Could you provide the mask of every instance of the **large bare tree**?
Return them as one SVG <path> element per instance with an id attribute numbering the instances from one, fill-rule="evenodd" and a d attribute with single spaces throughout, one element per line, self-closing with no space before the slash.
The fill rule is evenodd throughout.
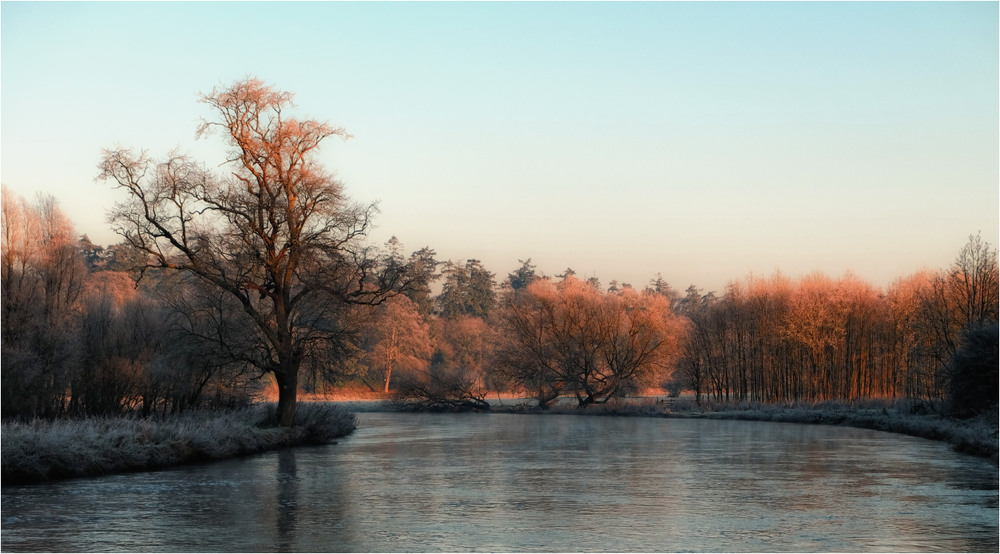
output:
<path id="1" fill-rule="evenodd" d="M 116 232 L 130 245 L 147 254 L 146 266 L 191 273 L 237 301 L 253 327 L 256 344 L 252 351 L 240 353 L 245 362 L 274 375 L 279 389 L 278 424 L 293 424 L 299 373 L 304 364 L 329 365 L 344 334 L 340 317 L 345 305 L 355 303 L 377 304 L 409 286 L 411 278 L 402 264 L 380 260 L 363 241 L 377 206 L 352 203 L 344 194 L 343 186 L 317 162 L 317 151 L 325 139 L 332 137 L 349 138 L 348 132 L 323 122 L 297 119 L 288 114 L 293 95 L 275 89 L 252 77 L 200 96 L 202 101 L 213 109 L 216 119 L 203 121 L 198 135 L 220 130 L 231 148 L 224 175 L 216 176 L 185 156 L 174 154 L 156 163 L 145 154 L 126 149 L 105 150 L 99 178 L 112 181 L 129 195 L 109 213 Z"/>

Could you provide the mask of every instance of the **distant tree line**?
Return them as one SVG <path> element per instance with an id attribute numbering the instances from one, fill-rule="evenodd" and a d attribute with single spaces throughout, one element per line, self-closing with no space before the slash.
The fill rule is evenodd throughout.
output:
<path id="1" fill-rule="evenodd" d="M 997 358 L 997 254 L 978 235 L 971 238 L 951 267 L 937 273 L 922 272 L 896 281 L 884 292 L 849 275 L 837 280 L 815 273 L 795 282 L 782 276 L 731 283 L 723 297 L 703 296 L 693 287 L 677 308 L 689 321 L 688 334 L 675 376 L 700 399 L 772 402 L 802 400 L 855 400 L 865 398 L 911 398 L 930 408 L 950 399 L 952 413 L 964 413 L 971 402 L 953 388 L 964 381 L 974 382 L 982 398 L 997 398 L 996 367 L 976 367 L 975 363 Z"/>
<path id="2" fill-rule="evenodd" d="M 309 366 L 300 389 L 321 392 L 353 383 L 429 408 L 488 408 L 490 392 L 521 392 L 545 408 L 566 395 L 582 406 L 630 396 L 651 387 L 691 391 L 698 402 L 754 401 L 765 402 L 908 398 L 923 407 L 967 418 L 997 406 L 998 286 L 997 251 L 974 235 L 949 268 L 899 278 L 885 292 L 849 274 L 836 280 L 817 273 L 795 280 L 779 275 L 731 282 L 721 297 L 692 286 L 681 296 L 657 275 L 643 291 L 614 282 L 604 291 L 596 280 L 580 281 L 570 268 L 555 278 L 539 274 L 529 258 L 501 282 L 477 260 L 439 262 L 433 249 L 424 248 L 405 258 L 395 237 L 380 249 L 382 264 L 408 267 L 413 286 L 376 304 L 352 304 L 337 312 L 336 332 L 327 336 L 325 363 Z M 144 254 L 125 243 L 103 248 L 76 234 L 51 196 L 29 203 L 3 189 L 2 267 L 3 417 L 176 412 L 195 407 L 244 405 L 258 399 L 268 382 L 253 359 L 261 345 L 240 304 L 198 279 L 180 273 L 144 268 Z M 437 296 L 430 292 L 436 280 L 442 283 Z"/>
<path id="3" fill-rule="evenodd" d="M 998 288 L 997 250 L 973 235 L 950 268 L 903 277 L 884 291 L 849 275 L 835 280 L 819 273 L 795 280 L 778 275 L 732 282 L 720 296 L 691 286 L 681 296 L 658 273 L 643 290 L 612 280 L 605 290 L 596 276 L 581 281 L 570 267 L 554 277 L 541 274 L 529 258 L 501 281 L 478 260 L 440 262 L 428 246 L 407 255 L 396 237 L 378 248 L 365 242 L 376 206 L 353 203 L 313 156 L 324 138 L 350 136 L 326 123 L 290 117 L 291 95 L 249 78 L 201 97 L 217 114 L 200 131 L 220 130 L 230 148 L 227 175 L 217 175 L 187 157 L 173 154 L 157 161 L 124 148 L 104 152 L 100 173 L 126 196 L 108 215 L 122 242 L 105 248 L 78 236 L 51 196 L 30 203 L 2 189 L 2 416 L 19 418 L 131 413 L 148 415 L 254 402 L 267 386 L 278 391 L 277 424 L 292 425 L 299 391 L 320 392 L 350 384 L 429 408 L 489 408 L 488 394 L 507 391 L 531 397 L 542 409 L 567 396 L 581 407 L 613 401 L 652 387 L 692 391 L 697 402 L 753 401 L 766 402 L 910 398 L 920 407 L 967 417 L 995 408 L 997 402 Z"/>

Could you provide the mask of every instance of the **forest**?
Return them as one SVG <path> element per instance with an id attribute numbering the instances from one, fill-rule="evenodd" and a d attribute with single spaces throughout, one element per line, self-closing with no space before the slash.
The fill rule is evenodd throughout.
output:
<path id="1" fill-rule="evenodd" d="M 688 391 L 701 402 L 910 399 L 914 408 L 967 418 L 997 407 L 998 273 L 996 248 L 974 234 L 949 267 L 902 276 L 884 290 L 849 274 L 836 278 L 818 273 L 795 278 L 779 275 L 738 279 L 716 294 L 691 285 L 680 293 L 656 274 L 643 286 L 578 279 L 571 268 L 555 276 L 541 274 L 529 258 L 501 278 L 476 259 L 440 261 L 430 246 L 408 253 L 396 237 L 379 247 L 365 243 L 376 207 L 352 203 L 312 156 L 324 138 L 348 134 L 324 123 L 287 117 L 291 96 L 251 78 L 202 96 L 219 118 L 203 124 L 200 133 L 220 132 L 232 149 L 230 175 L 217 176 L 193 160 L 173 154 L 159 161 L 127 149 L 105 150 L 100 178 L 121 189 L 125 199 L 108 213 L 120 243 L 101 246 L 78 234 L 53 197 L 42 195 L 30 202 L 4 186 L 2 202 L 2 415 L 4 419 L 133 414 L 144 416 L 181 413 L 195 408 L 246 406 L 277 390 L 277 423 L 291 424 L 299 395 L 346 388 L 362 389 L 428 408 L 489 408 L 488 396 L 503 393 L 531 398 L 543 410 L 560 398 L 572 398 L 582 408 L 661 389 L 674 396 Z"/>

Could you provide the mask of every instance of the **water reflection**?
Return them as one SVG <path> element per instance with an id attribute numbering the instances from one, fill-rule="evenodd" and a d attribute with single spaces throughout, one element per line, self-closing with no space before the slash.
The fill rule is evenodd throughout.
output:
<path id="1" fill-rule="evenodd" d="M 990 462 L 952 453 L 939 443 L 865 430 L 770 423 L 555 416 L 362 414 L 357 434 L 335 446 L 305 448 L 167 471 L 3 489 L 2 546 L 5 551 L 41 550 L 218 551 L 890 551 L 997 551 L 997 471 Z"/>
<path id="2" fill-rule="evenodd" d="M 277 507 L 276 528 L 278 539 L 278 550 L 285 552 L 293 550 L 292 545 L 297 534 L 296 515 L 298 499 L 296 468 L 296 454 L 293 450 L 278 452 L 277 489 L 277 496 L 276 503 Z"/>

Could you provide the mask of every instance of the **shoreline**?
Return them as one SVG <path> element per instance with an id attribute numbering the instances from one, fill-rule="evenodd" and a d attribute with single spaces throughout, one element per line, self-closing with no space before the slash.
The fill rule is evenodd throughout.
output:
<path id="1" fill-rule="evenodd" d="M 592 405 L 582 409 L 567 403 L 561 403 L 547 410 L 541 410 L 525 401 L 509 405 L 491 406 L 489 412 L 517 414 L 637 417 L 737 420 L 855 427 L 906 435 L 949 444 L 955 452 L 988 459 L 1000 466 L 997 411 L 966 420 L 960 420 L 932 414 L 912 414 L 897 407 L 888 402 L 870 401 L 854 405 L 838 402 L 768 404 L 747 402 L 696 407 L 689 399 L 634 398 L 614 403 Z M 387 402 L 379 408 L 368 406 L 366 411 L 401 411 Z"/>
<path id="2" fill-rule="evenodd" d="M 177 416 L 145 420 L 131 417 L 115 417 L 3 423 L 0 468 L 4 487 L 76 478 L 165 469 L 189 464 L 229 459 L 297 446 L 328 444 L 355 431 L 357 424 L 356 412 L 406 412 L 408 408 L 384 399 L 348 400 L 316 400 L 301 402 L 294 427 L 286 428 L 264 426 L 275 406 L 266 403 L 236 410 L 196 412 Z M 542 411 L 523 398 L 509 398 L 485 412 L 505 414 L 740 420 L 847 426 L 901 434 L 948 443 L 955 452 L 988 459 L 998 466 L 997 414 L 964 420 L 909 413 L 877 400 L 860 406 L 833 402 L 814 404 L 768 404 L 746 403 L 697 407 L 686 399 L 648 397 L 590 406 L 583 410 L 564 402 Z"/>
<path id="3" fill-rule="evenodd" d="M 815 410 L 792 409 L 784 412 L 780 408 L 775 410 L 737 410 L 666 413 L 658 417 L 674 418 L 736 420 L 853 427 L 900 434 L 949 444 L 954 452 L 989 459 L 996 465 L 1000 465 L 1000 459 L 995 425 L 991 428 L 981 419 L 965 421 L 946 418 L 940 416 L 901 414 L 897 412 L 868 409 L 856 410 L 847 409 Z"/>

